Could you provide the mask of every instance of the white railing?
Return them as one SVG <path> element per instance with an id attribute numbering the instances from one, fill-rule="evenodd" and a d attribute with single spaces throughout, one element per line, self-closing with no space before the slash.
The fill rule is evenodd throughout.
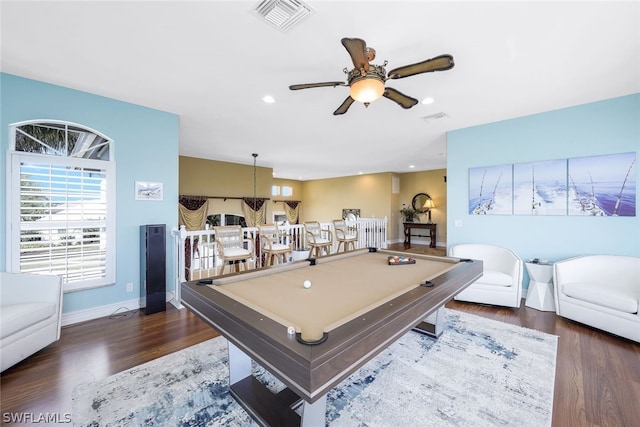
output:
<path id="1" fill-rule="evenodd" d="M 388 236 L 388 223 L 386 217 L 382 219 L 372 218 L 361 218 L 354 222 L 347 222 L 347 225 L 354 226 L 358 229 L 358 239 L 357 248 L 365 248 L 369 247 L 382 248 L 387 248 Z"/>
<path id="2" fill-rule="evenodd" d="M 185 281 L 211 277 L 221 274 L 222 264 L 221 260 L 217 255 L 214 230 L 187 231 L 182 225 L 179 230 L 173 229 L 173 234 L 177 252 L 176 289 L 176 302 L 180 303 L 180 284 Z M 381 219 L 375 218 L 361 218 L 355 221 L 347 221 L 347 226 L 355 226 L 358 230 L 358 241 L 355 248 L 365 248 L 370 247 L 387 248 L 387 232 L 388 222 L 386 217 Z M 290 237 L 294 251 L 288 261 L 294 261 L 308 258 L 309 250 L 306 243 L 306 237 L 303 224 L 284 225 L 279 228 Z M 249 268 L 263 267 L 264 258 L 259 244 L 254 247 L 248 242 L 248 249 L 252 251 L 254 255 L 249 264 Z M 256 242 L 258 232 L 256 227 L 244 227 L 243 231 L 250 242 Z M 321 223 L 321 228 L 330 230 L 334 233 L 332 253 L 336 253 L 337 245 L 333 223 Z"/>

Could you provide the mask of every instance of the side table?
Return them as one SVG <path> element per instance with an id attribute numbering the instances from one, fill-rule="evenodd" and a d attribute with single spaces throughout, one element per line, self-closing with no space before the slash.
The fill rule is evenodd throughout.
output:
<path id="1" fill-rule="evenodd" d="M 411 245 L 411 229 L 425 229 L 429 231 L 430 243 L 429 247 L 436 248 L 436 223 L 412 223 L 404 222 L 404 245 L 410 247 Z M 419 235 L 422 237 L 428 237 L 425 235 Z"/>
<path id="2" fill-rule="evenodd" d="M 526 266 L 530 279 L 525 305 L 540 311 L 556 311 L 554 298 L 553 279 L 553 264 L 543 264 L 527 262 Z"/>

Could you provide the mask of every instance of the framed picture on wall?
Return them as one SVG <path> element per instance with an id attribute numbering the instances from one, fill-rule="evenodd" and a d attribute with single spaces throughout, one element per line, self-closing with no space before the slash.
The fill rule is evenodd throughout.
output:
<path id="1" fill-rule="evenodd" d="M 144 200 L 163 201 L 163 183 L 159 182 L 135 181 L 135 200 Z"/>
<path id="2" fill-rule="evenodd" d="M 360 216 L 360 209 L 342 209 L 342 217 L 344 220 L 351 221 L 356 221 Z"/>

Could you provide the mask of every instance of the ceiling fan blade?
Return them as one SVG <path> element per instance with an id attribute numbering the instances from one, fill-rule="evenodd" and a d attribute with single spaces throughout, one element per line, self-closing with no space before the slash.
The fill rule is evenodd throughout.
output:
<path id="1" fill-rule="evenodd" d="M 345 48 L 348 52 L 351 58 L 355 68 L 359 70 L 363 69 L 368 72 L 369 69 L 369 63 L 367 59 L 366 47 L 366 43 L 364 40 L 357 38 L 342 38 L 341 42 Z"/>
<path id="2" fill-rule="evenodd" d="M 445 54 L 447 55 L 442 55 L 417 63 L 397 68 L 389 71 L 387 79 L 396 79 L 403 78 L 427 72 L 440 71 L 448 70 L 454 67 L 454 61 L 451 55 Z"/>
<path id="3" fill-rule="evenodd" d="M 350 106 L 354 103 L 354 99 L 350 96 L 349 95 L 336 111 L 334 111 L 333 115 L 341 115 L 345 113 L 346 113 Z"/>
<path id="4" fill-rule="evenodd" d="M 311 88 L 322 87 L 326 87 L 330 86 L 334 87 L 339 86 L 346 86 L 346 83 L 341 81 L 335 81 L 333 82 L 328 82 L 312 83 L 300 84 L 290 85 L 289 88 L 291 90 L 297 90 Z"/>
<path id="5" fill-rule="evenodd" d="M 386 87 L 383 96 L 386 98 L 391 100 L 395 102 L 403 108 L 407 109 L 411 108 L 419 102 L 414 98 L 410 97 L 390 87 Z"/>

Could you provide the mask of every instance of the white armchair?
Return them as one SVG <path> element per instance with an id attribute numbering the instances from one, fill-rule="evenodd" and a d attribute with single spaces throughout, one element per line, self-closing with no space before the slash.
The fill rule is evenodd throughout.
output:
<path id="1" fill-rule="evenodd" d="M 640 257 L 613 255 L 587 255 L 554 262 L 554 290 L 557 315 L 591 326 L 640 343 Z"/>
<path id="2" fill-rule="evenodd" d="M 456 296 L 456 300 L 488 304 L 519 308 L 521 303 L 522 295 L 523 263 L 522 259 L 509 249 L 485 244 L 460 244 L 453 246 L 450 250 L 450 255 L 454 257 L 475 259 L 483 261 L 483 276 Z"/>
<path id="3" fill-rule="evenodd" d="M 61 276 L 42 275 L 0 272 L 0 372 L 5 370 L 59 339 L 61 325 L 63 288 Z"/>

